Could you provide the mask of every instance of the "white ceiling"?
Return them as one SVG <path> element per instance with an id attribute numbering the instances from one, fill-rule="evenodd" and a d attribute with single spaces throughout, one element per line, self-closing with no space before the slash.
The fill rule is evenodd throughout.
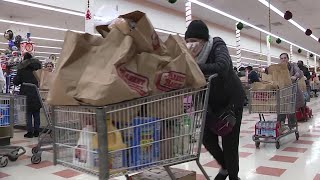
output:
<path id="1" fill-rule="evenodd" d="M 234 16 L 244 20 L 261 28 L 268 31 L 269 29 L 269 9 L 257 0 L 200 0 L 200 1 Z M 271 4 L 272 4 L 283 12 L 290 10 L 293 14 L 293 19 L 306 28 L 311 28 L 315 36 L 320 37 L 320 29 L 315 31 L 315 28 L 320 28 L 320 24 L 317 20 L 320 14 L 315 7 L 320 7 L 320 0 L 271 0 Z M 320 54 L 320 43 L 305 35 L 304 33 L 282 17 L 272 11 L 271 12 L 271 23 L 277 24 L 271 26 L 271 32 L 290 41 L 316 53 Z M 192 5 L 192 16 L 218 24 L 231 29 L 234 29 L 235 22 L 228 18 L 194 4 Z M 184 1 L 179 1 L 173 6 L 165 1 L 153 0 L 147 0 L 149 1 L 184 13 Z M 243 29 L 241 32 L 259 39 L 259 32 L 254 29 Z M 288 44 L 283 43 L 280 45 L 287 49 L 288 49 Z M 300 7 L 301 4 L 304 4 L 303 8 Z M 293 49 L 297 51 L 297 48 Z"/>
<path id="2" fill-rule="evenodd" d="M 75 30 L 84 31 L 84 18 L 82 17 L 55 12 L 11 3 L 0 0 L 0 19 L 12 20 L 17 21 Z M 255 25 L 264 25 L 263 29 L 268 30 L 268 8 L 266 7 L 257 0 L 199 0 L 205 3 L 239 18 L 247 21 Z M 316 36 L 320 38 L 320 30 L 315 29 L 320 28 L 320 24 L 317 20 L 320 14 L 317 10 L 320 6 L 320 0 L 272 0 L 271 3 L 282 11 L 291 10 L 293 14 L 294 20 L 306 28 L 311 28 Z M 311 38 L 306 36 L 303 32 L 275 13 L 271 12 L 271 23 L 281 23 L 281 26 L 272 26 L 272 33 L 280 36 L 305 48 L 320 54 L 320 44 Z M 193 4 L 192 10 L 193 16 L 232 29 L 234 29 L 235 21 Z M 64 35 L 64 31 L 59 31 L 33 27 L 27 27 L 32 36 L 63 40 Z M 184 0 L 178 0 L 177 4 L 172 5 L 165 0 L 145 0 L 172 9 L 184 14 Z M 36 45 L 45 46 L 62 47 L 63 42 L 50 41 L 44 40 L 33 39 L 36 43 Z M 252 29 L 245 29 L 241 32 L 259 39 L 259 31 Z M 35 51 L 46 52 L 51 52 L 58 53 L 62 50 L 43 48 L 38 47 Z M 12 27 L 12 24 L 0 22 L 0 33 Z M 0 49 L 4 49 L 8 46 L 1 43 L 6 41 L 1 34 L 0 38 Z M 282 42 L 281 46 L 288 49 L 288 44 Z M 45 56 L 49 56 L 50 54 L 39 53 L 35 55 Z M 253 54 L 248 55 L 249 57 L 256 58 Z"/>

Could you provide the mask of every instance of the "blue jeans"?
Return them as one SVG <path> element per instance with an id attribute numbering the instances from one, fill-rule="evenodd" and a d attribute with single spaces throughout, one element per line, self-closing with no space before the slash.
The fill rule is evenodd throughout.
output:
<path id="1" fill-rule="evenodd" d="M 27 131 L 30 132 L 38 131 L 39 133 L 40 123 L 40 110 L 36 111 L 31 111 L 29 112 L 28 110 L 27 115 Z M 34 120 L 34 128 L 33 130 L 32 116 Z"/>

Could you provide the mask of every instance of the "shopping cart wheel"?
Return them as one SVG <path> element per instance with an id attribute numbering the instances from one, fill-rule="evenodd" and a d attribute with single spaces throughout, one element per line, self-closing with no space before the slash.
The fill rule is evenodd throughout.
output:
<path id="1" fill-rule="evenodd" d="M 8 157 L 9 160 L 12 161 L 16 161 L 18 158 L 18 153 L 19 152 L 15 151 L 11 153 L 10 154 Z"/>
<path id="2" fill-rule="evenodd" d="M 276 143 L 276 148 L 279 149 L 280 147 L 280 142 L 278 140 Z"/>
<path id="3" fill-rule="evenodd" d="M 8 163 L 8 158 L 3 156 L 1 157 L 0 158 L 0 167 L 6 167 Z"/>
<path id="4" fill-rule="evenodd" d="M 255 142 L 256 149 L 257 148 L 259 148 L 260 144 L 260 142 Z"/>
<path id="5" fill-rule="evenodd" d="M 297 132 L 295 132 L 296 140 L 299 140 L 299 133 Z"/>
<path id="6" fill-rule="evenodd" d="M 37 146 L 35 147 L 33 147 L 32 150 L 32 154 L 34 154 L 38 153 L 39 150 Z"/>
<path id="7" fill-rule="evenodd" d="M 39 164 L 41 161 L 41 156 L 38 154 L 34 154 L 33 156 L 32 154 L 31 161 L 33 164 Z"/>

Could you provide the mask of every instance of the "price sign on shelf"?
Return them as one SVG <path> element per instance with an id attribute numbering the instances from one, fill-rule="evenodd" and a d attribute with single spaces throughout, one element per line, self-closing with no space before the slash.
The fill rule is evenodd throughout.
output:
<path id="1" fill-rule="evenodd" d="M 25 42 L 21 42 L 20 47 L 22 55 L 23 55 L 27 52 L 31 54 L 34 54 L 34 44 L 33 42 L 29 42 L 23 41 Z"/>

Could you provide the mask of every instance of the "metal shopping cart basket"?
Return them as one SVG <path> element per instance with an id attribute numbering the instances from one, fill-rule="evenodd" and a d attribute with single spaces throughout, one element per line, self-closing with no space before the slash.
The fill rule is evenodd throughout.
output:
<path id="1" fill-rule="evenodd" d="M 24 124 L 26 121 L 26 97 L 24 96 L 1 94 L 0 97 L 0 129 L 1 135 L 0 139 L 8 139 L 12 138 L 14 134 L 14 130 L 13 129 L 15 124 Z M 7 166 L 9 160 L 11 161 L 15 161 L 21 156 L 26 153 L 26 149 L 21 146 L 16 146 L 6 145 L 4 146 L 0 146 L 0 167 L 4 167 Z"/>
<path id="2" fill-rule="evenodd" d="M 269 143 L 275 143 L 278 150 L 280 147 L 280 139 L 290 134 L 295 133 L 296 138 L 298 141 L 299 137 L 298 124 L 295 118 L 295 127 L 291 128 L 285 133 L 280 133 L 279 130 L 281 126 L 278 122 L 272 121 L 266 121 L 264 115 L 265 114 L 277 114 L 277 118 L 280 115 L 284 115 L 295 114 L 296 108 L 296 96 L 298 83 L 294 83 L 288 87 L 276 90 L 264 91 L 250 91 L 249 108 L 249 113 L 259 113 L 259 122 L 256 123 L 255 129 L 255 133 L 252 137 L 255 144 L 257 148 L 260 146 L 260 142 Z M 287 126 L 287 124 L 284 125 Z"/>
<path id="3" fill-rule="evenodd" d="M 42 152 L 45 151 L 53 150 L 53 143 L 52 128 L 53 130 L 52 123 L 50 113 L 50 107 L 46 102 L 48 91 L 43 90 L 39 90 L 37 86 L 33 84 L 27 83 L 23 83 L 23 85 L 32 87 L 36 89 L 38 96 L 40 100 L 47 124 L 42 130 L 39 135 L 38 139 L 38 143 L 34 148 L 33 146 L 32 151 L 31 162 L 34 164 L 39 164 L 41 161 Z"/>
<path id="4" fill-rule="evenodd" d="M 158 95 L 147 97 L 137 99 L 103 107 L 73 106 L 57 106 L 53 107 L 54 144 L 54 163 L 63 165 L 84 172 L 98 176 L 100 180 L 103 180 L 119 176 L 125 176 L 129 179 L 129 174 L 140 172 L 147 169 L 160 166 L 164 167 L 172 179 L 176 179 L 170 169 L 170 166 L 192 161 L 195 161 L 204 175 L 209 180 L 209 177 L 199 162 L 209 91 L 210 82 L 207 86 L 199 89 L 182 89 Z M 198 142 L 191 141 L 194 137 Z"/>

